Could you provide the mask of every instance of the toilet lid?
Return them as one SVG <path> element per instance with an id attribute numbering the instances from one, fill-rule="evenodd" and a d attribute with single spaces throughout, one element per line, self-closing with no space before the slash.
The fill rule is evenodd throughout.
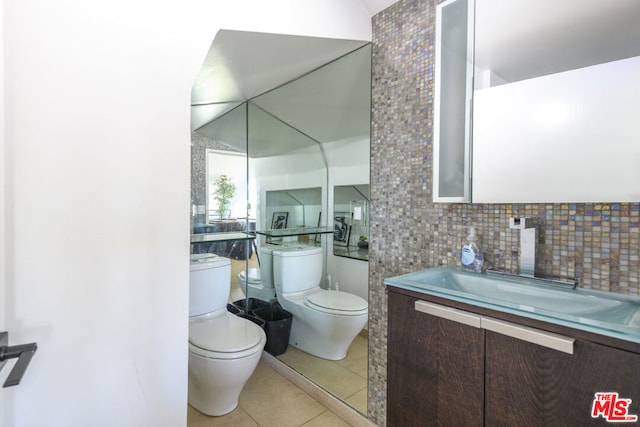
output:
<path id="1" fill-rule="evenodd" d="M 225 313 L 221 315 L 198 322 L 191 323 L 189 329 L 189 342 L 194 346 L 206 352 L 227 353 L 237 353 L 254 347 L 259 344 L 264 334 L 262 328 L 249 320 L 241 318 L 230 313 Z"/>
<path id="2" fill-rule="evenodd" d="M 323 290 L 323 291 L 314 293 L 308 296 L 305 301 L 306 304 L 314 308 L 322 310 L 328 310 L 346 312 L 356 312 L 364 310 L 368 308 L 368 304 L 366 300 L 356 295 L 347 292 Z"/>

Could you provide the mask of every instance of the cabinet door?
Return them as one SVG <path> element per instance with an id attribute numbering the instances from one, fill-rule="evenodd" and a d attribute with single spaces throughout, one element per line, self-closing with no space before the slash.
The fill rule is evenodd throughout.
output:
<path id="1" fill-rule="evenodd" d="M 387 396 L 387 425 L 404 427 L 415 426 L 483 426 L 483 387 L 484 333 L 482 329 L 415 311 L 415 298 L 389 292 Z"/>
<path id="2" fill-rule="evenodd" d="M 640 355 L 584 341 L 575 341 L 572 354 L 568 354 L 486 330 L 486 366 L 485 381 L 486 403 L 486 426 L 569 426 L 608 425 L 603 417 L 591 418 L 595 392 L 617 392 L 620 399 L 632 399 L 628 414 L 640 415 Z"/>

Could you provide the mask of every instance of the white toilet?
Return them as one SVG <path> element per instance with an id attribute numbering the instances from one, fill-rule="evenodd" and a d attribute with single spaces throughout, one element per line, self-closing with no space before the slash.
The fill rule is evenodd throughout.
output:
<path id="1" fill-rule="evenodd" d="M 345 292 L 321 289 L 319 285 L 322 277 L 323 263 L 322 248 L 307 246 L 295 246 L 273 250 L 273 269 L 277 300 L 283 308 L 293 314 L 293 320 L 289 344 L 318 357 L 331 360 L 342 360 L 346 355 L 349 347 L 354 339 L 367 323 L 368 315 L 368 302 L 356 295 Z"/>
<path id="2" fill-rule="evenodd" d="M 231 272 L 230 260 L 210 254 L 192 255 L 190 273 L 190 293 L 188 399 L 189 404 L 199 411 L 208 415 L 219 416 L 230 412 L 236 408 L 240 392 L 258 364 L 266 341 L 266 336 L 262 328 L 249 320 L 237 316 L 228 312 L 226 308 L 229 297 Z"/>
<path id="3" fill-rule="evenodd" d="M 260 269 L 255 268 L 251 268 L 242 271 L 237 275 L 240 286 L 245 296 L 247 296 L 265 301 L 271 302 L 276 300 L 276 294 L 273 282 L 272 261 L 272 252 L 274 248 L 278 248 L 281 246 L 267 245 L 260 248 Z"/>

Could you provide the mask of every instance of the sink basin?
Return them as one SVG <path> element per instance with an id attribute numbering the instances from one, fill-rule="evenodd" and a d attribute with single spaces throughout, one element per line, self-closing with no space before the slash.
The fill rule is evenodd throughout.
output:
<path id="1" fill-rule="evenodd" d="M 560 287 L 553 281 L 492 273 L 473 273 L 450 267 L 438 267 L 391 278 L 385 280 L 386 284 L 429 294 L 447 297 L 451 299 L 549 321 L 557 320 L 564 324 L 571 323 L 573 327 L 586 325 L 587 329 L 602 328 L 622 333 L 627 340 L 630 333 L 634 341 L 640 342 L 640 298 L 626 295 L 568 287 Z"/>

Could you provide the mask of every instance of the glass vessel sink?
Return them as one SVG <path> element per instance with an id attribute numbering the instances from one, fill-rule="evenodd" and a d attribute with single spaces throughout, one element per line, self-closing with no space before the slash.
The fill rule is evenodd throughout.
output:
<path id="1" fill-rule="evenodd" d="M 640 297 L 564 286 L 550 280 L 492 273 L 474 273 L 451 267 L 437 267 L 386 279 L 385 284 L 511 313 L 633 341 L 640 342 Z"/>

